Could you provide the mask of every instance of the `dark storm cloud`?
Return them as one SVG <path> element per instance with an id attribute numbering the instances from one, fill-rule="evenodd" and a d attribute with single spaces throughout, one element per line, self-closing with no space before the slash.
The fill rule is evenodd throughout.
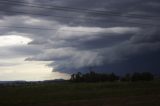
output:
<path id="1" fill-rule="evenodd" d="M 117 16 L 113 17 L 114 15 L 111 16 L 111 15 L 97 15 L 97 14 L 94 15 L 94 14 L 91 15 L 82 11 L 76 11 L 76 12 L 58 11 L 56 9 L 44 9 L 45 4 L 67 6 L 67 7 L 86 8 L 86 9 L 94 9 L 94 10 L 106 10 L 106 11 L 113 11 L 113 15 L 114 13 L 117 13 L 122 16 L 127 14 L 139 14 L 143 16 L 142 19 L 139 20 L 136 20 L 137 21 L 141 23 L 141 21 L 143 21 L 144 18 L 143 17 L 145 17 L 145 15 L 156 15 L 159 14 L 159 8 L 154 8 L 155 7 L 154 4 L 158 4 L 160 2 L 155 0 L 151 2 L 150 0 L 144 2 L 142 2 L 143 0 L 135 0 L 135 1 L 129 0 L 128 2 L 127 0 L 121 0 L 122 1 L 112 0 L 112 1 L 108 0 L 106 1 L 103 0 L 94 1 L 94 2 L 90 0 L 90 1 L 82 0 L 81 1 L 79 0 L 77 1 L 73 0 L 65 1 L 65 0 L 60 0 L 61 1 L 53 0 L 48 2 L 47 1 L 44 2 L 44 1 L 40 0 L 25 1 L 33 4 L 37 4 L 40 5 L 41 8 L 16 5 L 11 3 L 11 4 L 5 4 L 4 6 L 6 7 L 9 7 L 7 10 L 18 11 L 18 12 L 31 13 L 31 14 L 27 14 L 33 17 L 40 17 L 39 15 L 37 16 L 36 15 L 31 15 L 31 14 L 41 14 L 41 16 L 43 15 L 49 15 L 53 17 L 41 17 L 41 18 L 45 18 L 45 19 L 52 20 L 56 20 L 62 23 L 68 24 L 73 26 L 77 26 L 77 25 L 85 25 L 85 26 L 102 26 L 102 27 L 109 26 L 103 22 L 103 21 L 106 21 L 110 25 L 109 23 L 111 23 L 111 26 L 114 22 L 117 26 L 116 21 L 120 22 L 119 21 L 124 23 L 126 21 L 126 22 L 130 20 L 131 22 L 132 20 L 124 17 L 117 17 Z M 73 17 L 73 18 L 54 17 L 54 16 L 65 16 Z M 103 19 L 103 21 L 99 21 L 99 20 L 92 20 L 93 17 L 95 19 Z M 14 12 L 10 12 L 12 15 L 15 15 L 15 13 Z M 87 19 L 88 17 L 85 16 L 90 16 L 89 19 Z M 6 8 L 3 8 L 2 10 L 4 12 L 3 9 L 5 9 L 6 10 Z M 16 13 L 16 15 L 20 15 L 20 14 Z M 5 13 L 10 14 L 8 12 L 5 12 Z M 148 7 L 149 7 L 149 10 L 148 10 Z M 121 23 L 118 23 L 118 25 Z M 3 4 L 1 4 L 3 6 Z M 116 12 L 114 12 L 115 10 Z M 80 19 L 79 17 L 81 17 Z M 83 19 L 82 17 L 84 17 Z M 135 20 L 133 20 L 134 22 Z M 20 13 L 23 14 L 23 13 Z M 98 21 L 98 22 L 95 22 Z M 112 12 L 111 13 L 112 14 Z M 127 25 L 128 26 L 128 24 Z"/>
<path id="2" fill-rule="evenodd" d="M 119 0 L 121 1 L 113 0 L 92 0 L 51 0 L 24 0 L 23 2 L 35 4 L 42 6 L 53 5 L 57 5 L 70 7 L 81 8 L 96 10 L 101 10 L 111 12 L 107 15 L 92 14 L 82 11 L 78 12 L 56 11 L 54 9 L 50 9 L 38 8 L 26 6 L 19 6 L 14 4 L 4 3 L 0 5 L 1 11 L 1 19 L 0 21 L 1 25 L 16 26 L 31 27 L 50 28 L 54 28 L 54 30 L 41 30 L 27 29 L 5 28 L 1 29 L 1 35 L 4 35 L 12 33 L 21 33 L 21 36 L 32 38 L 32 42 L 27 45 L 32 47 L 26 47 L 10 48 L 10 53 L 17 51 L 19 55 L 23 54 L 29 57 L 25 60 L 45 61 L 49 61 L 53 62 L 48 66 L 53 67 L 54 70 L 69 73 L 86 69 L 89 67 L 94 67 L 98 70 L 105 71 L 109 70 L 110 71 L 119 72 L 117 73 L 132 71 L 143 70 L 152 71 L 154 68 L 154 72 L 158 71 L 160 68 L 155 64 L 159 62 L 158 54 L 160 50 L 160 40 L 159 29 L 156 25 L 160 24 L 159 20 L 160 2 L 159 0 Z M 22 13 L 6 12 L 11 11 L 25 12 L 28 14 Z M 41 15 L 51 15 L 48 17 L 44 17 Z M 56 15 L 64 16 L 62 17 L 53 17 Z M 74 17 L 72 18 L 63 18 L 65 17 Z M 40 14 L 38 15 L 32 15 L 34 14 Z M 19 0 L 15 0 L 18 2 Z M 150 57 L 154 56 L 154 58 Z"/>

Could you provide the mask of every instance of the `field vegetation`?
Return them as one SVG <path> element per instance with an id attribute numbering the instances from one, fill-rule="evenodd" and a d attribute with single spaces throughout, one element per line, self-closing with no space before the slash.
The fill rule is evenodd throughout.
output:
<path id="1" fill-rule="evenodd" d="M 14 86 L 13 85 L 7 86 L 1 86 L 0 89 L 0 106 L 160 106 L 160 82 L 158 81 L 149 81 L 127 82 L 123 82 L 117 81 L 115 82 L 95 82 L 97 83 L 88 82 L 74 83 L 76 82 L 46 83 L 41 83 L 25 84 Z"/>

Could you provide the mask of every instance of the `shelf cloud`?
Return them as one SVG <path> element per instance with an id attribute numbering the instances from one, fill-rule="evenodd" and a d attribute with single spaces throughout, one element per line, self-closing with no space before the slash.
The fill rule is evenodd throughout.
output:
<path id="1" fill-rule="evenodd" d="M 5 3 L 1 4 L 0 25 L 0 46 L 1 50 L 0 59 L 9 58 L 16 58 L 23 57 L 25 61 L 46 61 L 51 63 L 45 65 L 52 68 L 55 71 L 66 73 L 74 73 L 80 71 L 84 72 L 88 71 L 89 67 L 93 67 L 94 70 L 100 72 L 115 72 L 121 74 L 128 72 L 141 71 L 149 71 L 155 73 L 159 73 L 160 68 L 158 64 L 160 61 L 160 32 L 159 28 L 160 20 L 159 22 L 160 0 L 123 0 L 119 1 L 115 0 L 100 0 L 92 2 L 88 2 L 87 0 L 51 0 L 42 1 L 44 0 L 24 0 L 24 4 L 29 3 L 40 6 L 38 7 L 32 7 L 24 5 L 18 5 Z M 49 9 L 48 5 L 57 5 L 66 7 L 68 10 L 57 10 L 57 7 L 53 7 L 56 9 Z M 6 66 L 11 64 L 5 64 L 1 63 L 0 65 Z M 71 12 L 71 7 L 76 9 Z M 41 6 L 47 7 L 43 9 Z M 15 3 L 21 2 L 18 0 Z"/>

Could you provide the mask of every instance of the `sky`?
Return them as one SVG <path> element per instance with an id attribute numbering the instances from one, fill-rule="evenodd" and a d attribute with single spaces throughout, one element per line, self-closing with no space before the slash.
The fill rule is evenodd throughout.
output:
<path id="1" fill-rule="evenodd" d="M 72 73 L 83 72 L 87 72 L 91 69 L 97 72 L 108 73 L 114 72 L 119 75 L 122 75 L 126 73 L 141 72 L 151 72 L 156 75 L 160 75 L 160 7 L 160 0 L 84 0 L 12 0 L 0 0 L 0 81 L 19 80 L 36 81 L 40 80 L 61 79 L 68 79 Z"/>

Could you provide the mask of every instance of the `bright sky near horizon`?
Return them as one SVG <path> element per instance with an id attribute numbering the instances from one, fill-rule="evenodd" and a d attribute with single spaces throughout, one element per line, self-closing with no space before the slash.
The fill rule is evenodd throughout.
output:
<path id="1" fill-rule="evenodd" d="M 12 81 L 17 80 L 34 81 L 50 80 L 53 79 L 59 79 L 63 78 L 64 79 L 68 79 L 69 77 L 69 75 L 62 73 L 57 72 L 53 72 L 51 67 L 49 67 L 45 64 L 49 64 L 51 62 L 35 61 L 25 61 L 25 58 L 27 57 L 18 57 L 14 58 L 10 58 L 2 59 L 0 61 L 0 81 Z M 26 46 L 29 42 L 33 41 L 31 39 L 18 35 L 3 35 L 5 36 L 0 36 L 0 44 L 1 52 L 5 51 L 5 48 L 13 46 Z"/>

